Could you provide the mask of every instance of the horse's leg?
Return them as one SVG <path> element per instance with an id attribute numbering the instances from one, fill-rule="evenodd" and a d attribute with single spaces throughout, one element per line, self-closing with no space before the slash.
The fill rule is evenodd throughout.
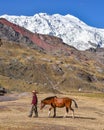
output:
<path id="1" fill-rule="evenodd" d="M 70 108 L 66 107 L 66 112 L 64 116 L 64 118 L 68 115 L 69 109 Z"/>
<path id="2" fill-rule="evenodd" d="M 54 113 L 53 117 L 56 117 L 56 107 L 54 107 Z"/>
<path id="3" fill-rule="evenodd" d="M 49 109 L 48 115 L 50 118 L 51 111 L 53 107 L 51 106 Z"/>
<path id="4" fill-rule="evenodd" d="M 72 117 L 74 120 L 74 108 L 73 110 L 70 106 L 70 110 L 73 112 Z"/>

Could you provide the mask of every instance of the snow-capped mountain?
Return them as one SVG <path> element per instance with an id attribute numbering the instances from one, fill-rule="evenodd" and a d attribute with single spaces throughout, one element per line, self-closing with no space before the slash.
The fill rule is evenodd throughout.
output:
<path id="1" fill-rule="evenodd" d="M 68 14 L 68 15 L 63 16 L 59 14 L 49 15 L 45 13 L 40 13 L 33 16 L 16 16 L 4 15 L 0 16 L 1 17 L 6 19 L 11 22 L 23 27 L 33 32 L 36 32 L 42 34 L 47 34 L 59 37 L 67 44 L 73 46 L 78 49 L 80 50 L 84 50 L 88 49 L 92 47 L 92 48 L 96 48 L 97 46 L 104 47 L 104 29 L 100 29 L 89 26 L 77 18 L 73 16 Z"/>

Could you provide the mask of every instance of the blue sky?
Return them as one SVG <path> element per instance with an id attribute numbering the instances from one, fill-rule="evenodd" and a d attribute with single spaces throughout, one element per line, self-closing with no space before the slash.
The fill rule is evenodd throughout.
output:
<path id="1" fill-rule="evenodd" d="M 1 0 L 0 3 L 0 15 L 6 14 L 11 15 L 22 15 L 31 16 L 37 13 L 46 13 L 51 15 L 56 13 L 64 15 L 69 14 L 73 15 L 77 17 L 81 20 L 87 24 L 91 26 L 100 28 L 104 28 L 104 0 Z"/>

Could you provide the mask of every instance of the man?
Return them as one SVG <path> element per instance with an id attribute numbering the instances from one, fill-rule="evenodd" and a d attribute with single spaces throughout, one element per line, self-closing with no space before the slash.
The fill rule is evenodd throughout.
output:
<path id="1" fill-rule="evenodd" d="M 37 94 L 36 90 L 32 91 L 32 93 L 33 95 L 31 104 L 32 104 L 30 112 L 29 117 L 32 117 L 34 111 L 35 116 L 33 117 L 38 117 L 38 112 L 37 107 L 38 99 L 36 94 Z"/>

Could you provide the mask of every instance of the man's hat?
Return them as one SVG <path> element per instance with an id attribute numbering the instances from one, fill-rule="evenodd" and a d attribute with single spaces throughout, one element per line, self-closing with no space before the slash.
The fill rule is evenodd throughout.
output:
<path id="1" fill-rule="evenodd" d="M 32 93 L 39 93 L 35 90 L 33 90 Z"/>

